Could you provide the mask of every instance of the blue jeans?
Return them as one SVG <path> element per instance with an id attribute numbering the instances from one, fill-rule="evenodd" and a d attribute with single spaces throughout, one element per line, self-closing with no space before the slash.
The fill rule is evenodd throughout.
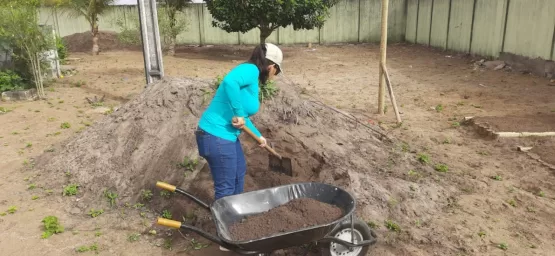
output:
<path id="1" fill-rule="evenodd" d="M 244 179 L 246 172 L 246 163 L 243 151 L 239 139 L 235 142 L 220 138 L 205 132 L 199 129 L 195 132 L 199 155 L 207 160 L 214 181 L 215 199 L 216 200 L 225 196 L 239 194 L 243 192 L 244 184 Z"/>

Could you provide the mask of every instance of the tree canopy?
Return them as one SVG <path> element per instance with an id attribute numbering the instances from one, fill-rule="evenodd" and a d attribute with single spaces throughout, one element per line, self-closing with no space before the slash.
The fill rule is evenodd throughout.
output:
<path id="1" fill-rule="evenodd" d="M 207 0 L 207 7 L 214 19 L 213 26 L 218 27 L 228 32 L 239 32 L 244 33 L 256 28 L 260 28 L 260 43 L 265 43 L 266 38 L 271 35 L 272 32 L 279 27 L 293 26 L 293 30 L 320 28 L 325 23 L 326 19 L 329 15 L 329 9 L 339 1 L 337 0 Z"/>

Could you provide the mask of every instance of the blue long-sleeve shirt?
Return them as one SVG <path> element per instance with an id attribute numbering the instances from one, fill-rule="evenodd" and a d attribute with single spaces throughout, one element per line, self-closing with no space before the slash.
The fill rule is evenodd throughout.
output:
<path id="1" fill-rule="evenodd" d="M 254 64 L 244 63 L 235 67 L 226 75 L 216 91 L 214 97 L 205 111 L 202 115 L 199 122 L 199 128 L 215 136 L 232 141 L 236 141 L 241 132 L 240 130 L 232 126 L 232 117 L 244 117 L 246 126 L 255 134 L 260 137 L 260 133 L 249 118 L 258 112 L 260 106 L 259 97 L 259 70 Z"/>

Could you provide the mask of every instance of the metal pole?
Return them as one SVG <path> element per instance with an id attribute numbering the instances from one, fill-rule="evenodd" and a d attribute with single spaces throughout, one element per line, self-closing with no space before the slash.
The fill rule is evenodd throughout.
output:
<path id="1" fill-rule="evenodd" d="M 385 106 L 384 107 L 385 99 L 385 78 L 384 73 L 382 69 L 382 64 L 384 67 L 386 63 L 387 41 L 387 35 L 388 29 L 387 31 L 388 13 L 388 8 L 389 0 L 382 0 L 382 9 L 381 13 L 382 17 L 381 24 L 381 40 L 380 51 L 381 55 L 379 69 L 379 79 L 378 108 L 378 113 L 382 115 L 384 114 Z"/>
<path id="2" fill-rule="evenodd" d="M 146 81 L 147 85 L 163 78 L 164 74 L 161 45 L 160 40 L 156 4 L 156 0 L 137 0 L 140 24 L 141 35 L 143 47 L 143 51 L 145 70 Z"/>

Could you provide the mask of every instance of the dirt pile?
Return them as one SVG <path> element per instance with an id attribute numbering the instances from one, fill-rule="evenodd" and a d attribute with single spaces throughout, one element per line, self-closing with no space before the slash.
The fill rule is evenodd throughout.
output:
<path id="1" fill-rule="evenodd" d="M 100 51 L 129 50 L 140 49 L 140 46 L 133 46 L 122 43 L 118 38 L 118 34 L 116 32 L 108 31 L 99 31 L 99 38 L 98 42 Z M 92 48 L 92 34 L 89 30 L 88 32 L 77 33 L 63 37 L 63 41 L 66 43 L 67 48 L 69 52 L 91 52 Z"/>
<path id="2" fill-rule="evenodd" d="M 342 210 L 338 207 L 308 198 L 299 198 L 291 201 L 281 206 L 272 209 L 267 212 L 250 216 L 242 221 L 231 226 L 230 231 L 234 239 L 238 241 L 242 241 L 261 238 L 266 236 L 293 231 L 312 226 L 320 225 L 333 222 L 342 216 Z"/>
<path id="3" fill-rule="evenodd" d="M 414 156 L 380 134 L 379 128 L 356 121 L 317 101 L 303 98 L 299 88 L 277 81 L 277 85 L 281 88 L 279 95 L 265 102 L 253 121 L 268 140 L 281 154 L 292 159 L 294 178 L 268 171 L 268 154 L 245 135 L 241 136 L 248 166 L 245 187 L 246 191 L 303 181 L 316 181 L 336 185 L 354 194 L 357 200 L 357 215 L 376 220 L 394 219 L 402 223 L 411 223 L 417 218 L 431 218 L 442 208 L 451 203 L 448 199 L 452 193 L 426 177 L 436 172 L 430 167 L 417 163 Z M 146 88 L 140 95 L 70 140 L 53 153 L 46 153 L 35 161 L 40 168 L 46 187 L 58 188 L 70 184 L 79 184 L 78 199 L 73 204 L 84 210 L 96 207 L 107 200 L 102 192 L 107 189 L 118 194 L 118 204 L 134 203 L 140 200 L 142 190 L 153 190 L 153 202 L 162 202 L 158 189 L 154 187 L 156 181 L 161 180 L 181 187 L 209 202 L 213 199 L 212 181 L 206 164 L 201 159 L 198 165 L 189 160 L 198 158 L 194 133 L 198 119 L 211 97 L 210 85 L 214 81 L 186 78 L 168 78 Z M 191 209 L 184 206 L 188 200 L 182 197 L 174 197 L 171 202 L 173 216 L 180 216 Z M 207 214 L 192 223 L 208 231 L 216 232 Z M 408 170 L 417 170 L 418 176 L 407 176 Z M 426 240 L 413 234 L 414 239 Z M 420 230 L 421 237 L 427 233 Z"/>

